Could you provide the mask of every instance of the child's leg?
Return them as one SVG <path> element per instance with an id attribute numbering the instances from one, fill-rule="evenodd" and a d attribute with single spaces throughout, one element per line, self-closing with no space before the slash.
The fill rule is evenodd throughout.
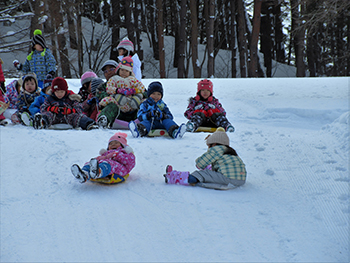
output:
<path id="1" fill-rule="evenodd" d="M 107 120 L 108 120 L 108 124 L 106 125 L 113 123 L 116 118 L 118 117 L 120 110 L 118 106 L 114 103 L 109 103 L 107 106 L 102 109 L 100 115 L 99 113 L 98 119 L 102 116 L 106 116 Z"/>
<path id="2" fill-rule="evenodd" d="M 207 169 L 203 170 L 198 170 L 190 174 L 197 179 L 200 183 L 211 183 L 215 184 L 226 185 L 231 184 L 237 186 L 243 185 L 245 182 L 245 180 L 238 180 L 229 178 L 224 176 L 222 173 L 214 171 Z"/>
<path id="3" fill-rule="evenodd" d="M 202 112 L 198 112 L 194 114 L 193 114 L 189 122 L 186 124 L 188 131 L 193 132 L 200 126 L 205 122 L 206 118 L 206 117 Z"/>
<path id="4" fill-rule="evenodd" d="M 214 113 L 210 118 L 211 121 L 218 127 L 223 127 L 226 131 L 233 132 L 234 130 L 234 128 L 223 113 Z"/>

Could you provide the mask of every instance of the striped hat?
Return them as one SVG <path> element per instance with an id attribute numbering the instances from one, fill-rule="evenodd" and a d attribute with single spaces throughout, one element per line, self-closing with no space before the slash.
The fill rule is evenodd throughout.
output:
<path id="1" fill-rule="evenodd" d="M 134 52 L 134 46 L 132 42 L 126 37 L 119 43 L 119 46 L 118 44 L 117 49 L 123 48 L 124 49 L 130 52 Z"/>
<path id="2" fill-rule="evenodd" d="M 42 35 L 42 31 L 38 29 L 37 28 L 34 32 L 34 35 L 32 39 L 32 47 L 34 48 L 35 45 L 38 44 L 44 48 L 47 48 L 46 42 L 43 36 Z"/>

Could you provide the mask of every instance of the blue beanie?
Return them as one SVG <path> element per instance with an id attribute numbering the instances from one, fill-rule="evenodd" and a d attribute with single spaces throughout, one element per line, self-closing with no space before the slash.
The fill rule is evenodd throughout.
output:
<path id="1" fill-rule="evenodd" d="M 150 83 L 148 87 L 147 93 L 147 97 L 150 97 L 151 94 L 155 92 L 160 92 L 162 97 L 163 97 L 163 88 L 161 83 L 157 81 Z"/>

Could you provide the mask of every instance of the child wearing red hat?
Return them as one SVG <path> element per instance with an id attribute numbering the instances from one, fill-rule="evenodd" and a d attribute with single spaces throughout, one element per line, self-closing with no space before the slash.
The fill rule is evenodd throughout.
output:
<path id="1" fill-rule="evenodd" d="M 89 180 L 93 179 L 94 180 L 103 178 L 107 178 L 112 179 L 116 182 L 124 182 L 128 176 L 130 172 L 135 166 L 135 156 L 131 147 L 127 143 L 127 134 L 120 132 L 116 132 L 109 140 L 107 149 L 101 149 L 98 157 L 92 159 L 88 162 L 81 168 L 76 164 L 71 165 L 71 171 L 73 175 L 80 183 L 84 183 Z"/>
<path id="2" fill-rule="evenodd" d="M 73 94 L 68 91 L 68 85 L 65 79 L 61 77 L 56 77 L 52 82 L 51 87 L 52 95 L 46 97 L 44 103 L 40 106 L 41 113 L 35 114 L 34 118 L 33 125 L 35 129 L 49 128 L 52 124 L 68 124 L 75 128 L 79 127 L 84 130 L 88 130 L 98 128 L 95 124 L 95 121 L 83 114 L 81 106 L 79 102 L 81 98 L 81 95 Z"/>
<path id="3" fill-rule="evenodd" d="M 197 92 L 196 96 L 189 99 L 189 104 L 184 114 L 185 117 L 190 120 L 186 124 L 188 132 L 194 132 L 199 126 L 216 127 L 220 127 L 224 128 L 227 132 L 234 132 L 234 128 L 228 120 L 227 120 L 225 111 L 218 99 L 213 96 L 213 84 L 209 79 L 205 79 L 200 81 L 197 85 Z"/>

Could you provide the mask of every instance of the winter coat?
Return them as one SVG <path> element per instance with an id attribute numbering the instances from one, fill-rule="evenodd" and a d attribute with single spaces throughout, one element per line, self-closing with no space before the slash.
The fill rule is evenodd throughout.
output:
<path id="1" fill-rule="evenodd" d="M 87 97 L 81 104 L 81 106 L 85 115 L 96 121 L 98 112 L 98 100 L 95 95 L 94 96 L 91 92 Z M 95 100 L 92 99 L 95 98 Z"/>
<path id="2" fill-rule="evenodd" d="M 41 90 L 41 95 L 35 98 L 34 102 L 30 105 L 29 110 L 30 113 L 33 117 L 36 113 L 39 113 L 41 105 L 45 102 L 46 97 L 50 96 L 48 95 L 42 91 Z"/>
<path id="3" fill-rule="evenodd" d="M 239 156 L 229 155 L 231 154 L 225 154 L 226 146 L 222 145 L 216 145 L 216 146 L 209 148 L 207 152 L 206 152 L 201 156 L 196 159 L 196 165 L 198 169 L 205 169 L 208 165 L 212 164 L 212 170 L 218 172 L 222 174 L 226 177 L 231 179 L 242 180 L 246 181 L 246 172 L 245 165 Z"/>
<path id="4" fill-rule="evenodd" d="M 140 106 L 140 108 L 137 114 L 137 116 L 140 121 L 149 120 L 150 118 L 148 113 L 152 113 L 153 111 L 157 111 L 161 113 L 160 116 L 153 116 L 155 119 L 160 121 L 164 119 L 173 119 L 173 116 L 169 109 L 162 99 L 157 102 L 157 104 L 150 96 L 148 99 L 143 102 Z"/>
<path id="5" fill-rule="evenodd" d="M 85 101 L 88 97 L 90 93 L 85 87 L 81 87 L 78 93 L 82 98 L 81 97 L 81 102 Z"/>
<path id="6" fill-rule="evenodd" d="M 209 102 L 209 101 L 198 100 L 195 98 L 190 98 L 189 100 L 189 104 L 185 112 L 184 111 L 184 115 L 187 119 L 191 119 L 191 118 L 195 112 L 196 111 L 203 111 L 207 112 L 212 109 L 213 110 L 217 111 L 215 112 L 220 112 L 226 115 L 226 113 L 224 109 L 218 99 L 213 96 L 212 99 L 213 100 Z"/>
<path id="7" fill-rule="evenodd" d="M 139 58 L 137 53 L 135 54 L 130 58 L 133 60 L 133 72 L 137 80 L 141 81 L 142 77 L 141 68 L 142 63 Z M 122 61 L 123 57 L 124 56 L 120 56 L 118 57 L 119 61 Z"/>
<path id="8" fill-rule="evenodd" d="M 111 166 L 111 174 L 117 174 L 121 176 L 124 176 L 130 173 L 130 172 L 135 166 L 135 156 L 130 146 L 127 146 L 124 148 L 120 146 L 118 149 L 99 151 L 102 153 L 99 157 L 95 158 L 100 162 L 98 163 L 104 162 L 108 162 Z"/>
<path id="9" fill-rule="evenodd" d="M 29 108 L 34 101 L 36 97 L 40 96 L 41 90 L 42 89 L 38 88 L 32 93 L 30 93 L 26 91 L 21 88 L 21 91 L 18 97 L 18 101 L 16 105 L 18 109 L 19 113 L 20 111 L 21 113 L 26 111 L 29 112 Z"/>
<path id="10" fill-rule="evenodd" d="M 80 95 L 74 94 L 67 92 L 65 96 L 61 99 L 59 99 L 53 94 L 47 97 L 43 103 L 40 108 L 41 113 L 49 122 L 49 126 L 56 124 L 64 123 L 72 125 L 74 128 L 79 127 L 80 121 L 83 116 L 84 116 L 83 111 L 79 102 L 81 98 Z"/>
<path id="11" fill-rule="evenodd" d="M 5 82 L 5 80 L 2 67 L 2 61 L 0 58 L 0 82 Z"/>
<path id="12" fill-rule="evenodd" d="M 27 59 L 23 65 L 22 70 L 24 74 L 26 74 L 30 72 L 34 72 L 36 75 L 38 81 L 43 81 L 45 80 L 47 75 L 51 72 L 56 72 L 56 61 L 54 57 L 49 49 L 47 49 L 43 52 L 39 52 L 41 51 L 34 50 L 29 61 L 27 57 Z"/>
<path id="13" fill-rule="evenodd" d="M 8 108 L 11 109 L 17 109 L 18 98 L 19 94 L 18 94 L 16 86 L 17 86 L 17 80 L 15 80 L 6 86 L 6 92 L 4 98 L 6 103 L 10 103 Z"/>

